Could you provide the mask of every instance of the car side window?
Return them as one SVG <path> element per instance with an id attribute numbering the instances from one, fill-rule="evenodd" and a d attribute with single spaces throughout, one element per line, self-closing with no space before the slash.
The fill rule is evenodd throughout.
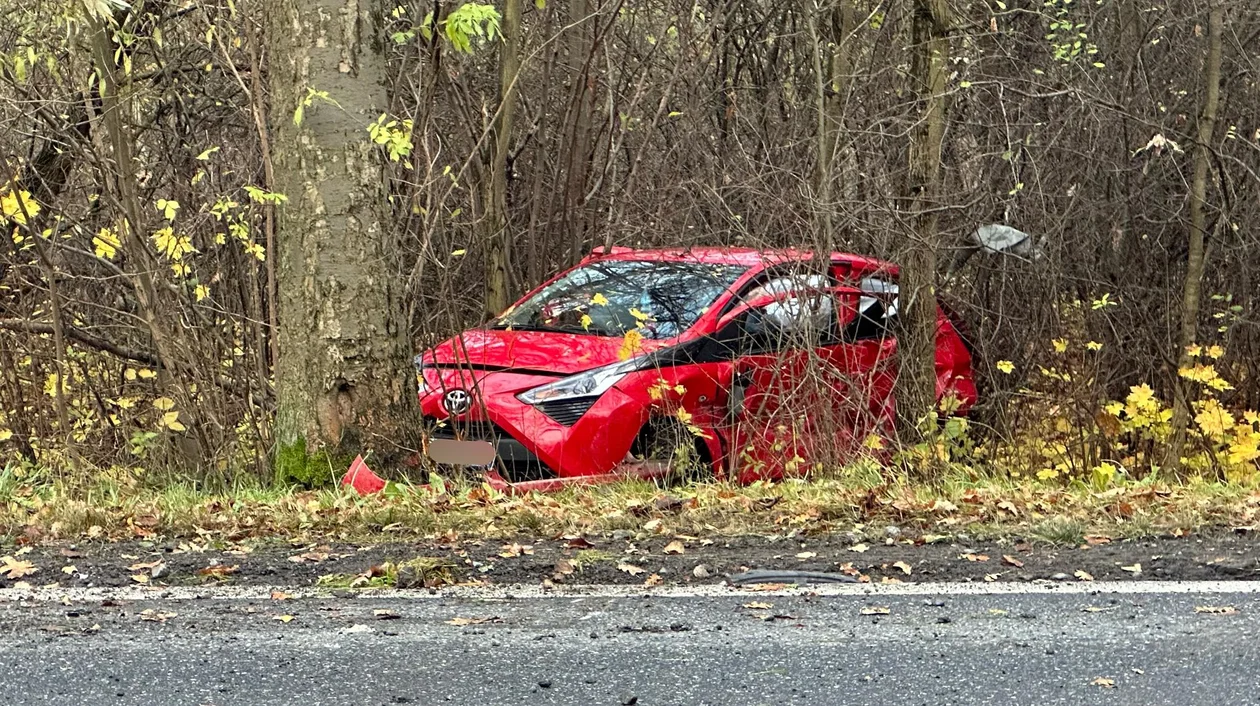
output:
<path id="1" fill-rule="evenodd" d="M 741 334 L 740 352 L 746 355 L 766 354 L 792 349 L 812 349 L 836 338 L 836 304 L 833 296 L 824 292 L 790 297 L 774 301 L 751 309 L 740 318 Z"/>
<path id="2" fill-rule="evenodd" d="M 844 334 L 844 339 L 850 341 L 881 339 L 889 338 L 895 335 L 898 298 L 897 284 L 878 278 L 870 277 L 860 281 L 861 294 L 858 301 L 856 318 L 847 325 Z"/>

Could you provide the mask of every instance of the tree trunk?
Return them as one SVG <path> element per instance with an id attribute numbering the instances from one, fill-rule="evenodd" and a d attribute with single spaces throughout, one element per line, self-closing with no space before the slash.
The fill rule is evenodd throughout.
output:
<path id="1" fill-rule="evenodd" d="M 899 308 L 899 371 L 896 394 L 900 430 L 910 439 L 918 438 L 922 422 L 934 409 L 936 398 L 935 360 L 937 313 L 935 290 L 937 254 L 939 243 L 937 215 L 941 158 L 946 112 L 944 93 L 949 52 L 949 12 L 946 0 L 914 0 L 913 31 L 914 52 L 911 75 L 920 110 L 910 136 L 908 151 L 908 172 L 904 201 L 912 239 L 901 264 Z"/>
<path id="2" fill-rule="evenodd" d="M 806 3 L 807 24 L 813 46 L 812 58 L 816 82 L 816 115 L 817 147 L 815 181 L 816 208 L 822 241 L 820 250 L 830 250 L 835 246 L 833 194 L 834 170 L 839 135 L 844 123 L 844 103 L 851 66 L 851 51 L 848 39 L 854 28 L 854 12 L 851 0 L 838 0 L 830 12 L 830 37 L 821 36 L 819 29 L 818 17 L 823 9 L 812 2 Z"/>
<path id="3" fill-rule="evenodd" d="M 521 0 L 505 0 L 502 28 L 503 42 L 500 51 L 500 105 L 491 137 L 491 159 L 486 181 L 484 229 L 489 249 L 486 262 L 486 311 L 489 316 L 495 316 L 504 311 L 511 303 L 510 284 L 512 238 L 508 225 L 506 196 L 507 188 L 507 163 L 518 90 L 516 83 L 520 68 Z"/>
<path id="4" fill-rule="evenodd" d="M 1206 194 L 1211 156 L 1211 145 L 1216 124 L 1220 90 L 1225 6 L 1223 0 L 1213 0 L 1209 9 L 1208 30 L 1208 51 L 1203 72 L 1205 93 L 1201 114 L 1197 126 L 1190 199 L 1190 223 L 1186 273 L 1182 301 L 1178 359 L 1180 368 L 1190 367 L 1195 363 L 1188 350 L 1196 342 L 1200 305 L 1202 281 L 1206 266 L 1205 249 L 1207 222 Z M 1175 472 L 1179 469 L 1189 421 L 1192 390 L 1188 381 L 1178 376 L 1175 387 L 1173 429 L 1173 437 L 1164 465 Z"/>
<path id="5" fill-rule="evenodd" d="M 354 455 L 369 449 L 387 455 L 405 446 L 415 381 L 408 359 L 409 348 L 401 316 L 401 283 L 394 262 L 397 252 L 387 218 L 388 191 L 383 159 L 368 137 L 367 126 L 388 108 L 385 59 L 379 50 L 379 9 L 367 0 L 266 0 L 264 9 L 270 70 L 274 171 L 278 189 L 289 198 L 276 219 L 278 341 L 276 433 L 278 478 L 310 483 L 334 477 Z"/>

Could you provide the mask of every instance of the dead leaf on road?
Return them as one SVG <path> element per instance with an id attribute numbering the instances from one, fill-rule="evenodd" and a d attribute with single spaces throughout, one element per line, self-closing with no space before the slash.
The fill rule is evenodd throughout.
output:
<path id="1" fill-rule="evenodd" d="M 575 536 L 566 538 L 565 546 L 568 548 L 583 549 L 589 549 L 594 548 L 595 545 L 588 540 L 581 536 Z"/>
<path id="2" fill-rule="evenodd" d="M 1121 570 L 1131 573 L 1134 575 L 1140 575 L 1142 572 L 1142 567 L 1140 563 L 1136 563 L 1128 566 L 1120 566 Z"/>
<path id="3" fill-rule="evenodd" d="M 989 561 L 989 556 L 983 554 L 968 553 L 960 555 L 960 557 L 958 557 L 971 562 L 985 562 Z"/>
<path id="4" fill-rule="evenodd" d="M 818 555 L 814 552 L 803 551 L 796 554 L 796 558 L 803 560 L 814 558 Z"/>
<path id="5" fill-rule="evenodd" d="M 149 571 L 159 566 L 163 563 L 160 559 L 155 561 L 142 563 L 134 563 L 126 568 L 130 571 Z"/>
<path id="6" fill-rule="evenodd" d="M 281 591 L 273 591 L 270 595 L 271 600 L 281 601 L 282 600 L 288 600 L 293 597 L 289 594 L 285 593 Z"/>
<path id="7" fill-rule="evenodd" d="M 849 547 L 849 551 L 861 553 L 868 551 L 869 547 L 866 543 L 860 543 Z"/>
<path id="8" fill-rule="evenodd" d="M 511 558 L 518 557 L 522 555 L 530 555 L 534 554 L 532 545 L 522 545 L 518 543 L 513 543 L 508 545 L 504 545 L 498 556 L 505 558 Z"/>
<path id="9" fill-rule="evenodd" d="M 74 565 L 66 565 L 68 566 L 63 566 L 61 570 L 63 574 L 71 575 L 77 572 L 77 567 Z"/>
<path id="10" fill-rule="evenodd" d="M 567 559 L 560 559 L 555 565 L 553 569 L 553 574 L 559 576 L 572 574 L 575 572 L 575 568 L 572 563 L 572 562 Z"/>
<path id="11" fill-rule="evenodd" d="M 153 609 L 147 609 L 140 612 L 140 619 L 143 621 L 164 623 L 170 618 L 177 616 L 177 613 L 173 612 L 160 612 Z"/>
<path id="12" fill-rule="evenodd" d="M 1024 562 L 1011 555 L 1003 555 L 1003 561 L 1007 564 L 1017 568 L 1021 568 L 1024 566 Z"/>
<path id="13" fill-rule="evenodd" d="M 478 625 L 492 623 L 499 623 L 503 621 L 497 616 L 490 616 L 488 617 L 475 617 L 471 618 L 465 617 L 457 617 L 444 622 L 450 625 L 459 626 Z"/>
<path id="14" fill-rule="evenodd" d="M 150 577 L 146 574 L 135 574 L 130 577 L 134 582 L 144 584 L 149 582 Z"/>
<path id="15" fill-rule="evenodd" d="M 1082 570 L 1078 570 L 1074 572 L 1074 576 L 1078 579 L 1082 581 L 1093 581 L 1094 577 L 1086 571 Z"/>
<path id="16" fill-rule="evenodd" d="M 384 609 L 376 609 L 371 612 L 375 618 L 379 620 L 389 620 L 400 619 L 401 615 L 392 611 Z"/>
<path id="17" fill-rule="evenodd" d="M 1108 689 L 1115 688 L 1115 683 L 1113 679 L 1101 677 L 1098 677 L 1089 683 L 1093 685 Z"/>
<path id="18" fill-rule="evenodd" d="M 1195 613 L 1228 615 L 1236 614 L 1239 612 L 1234 606 L 1195 606 Z"/>
<path id="19" fill-rule="evenodd" d="M 685 553 L 685 547 L 681 541 L 676 540 L 669 542 L 663 550 L 663 554 L 668 554 L 679 555 Z"/>
<path id="20" fill-rule="evenodd" d="M 761 602 L 752 602 L 743 604 L 742 608 L 757 610 L 770 610 L 773 606 L 773 604 L 765 602 Z"/>
<path id="21" fill-rule="evenodd" d="M 912 567 L 904 561 L 899 561 L 892 564 L 892 566 L 901 570 L 904 574 L 908 576 L 912 574 Z"/>
<path id="22" fill-rule="evenodd" d="M 745 590 L 759 592 L 770 592 L 779 591 L 787 588 L 788 584 L 784 583 L 759 583 L 740 586 Z"/>
<path id="23" fill-rule="evenodd" d="M 278 615 L 272 616 L 272 619 L 286 624 L 294 620 L 295 616 L 286 614 L 287 615 Z"/>
<path id="24" fill-rule="evenodd" d="M 1088 535 L 1084 537 L 1086 544 L 1093 546 L 1109 543 L 1112 539 L 1110 537 L 1097 535 Z"/>
<path id="25" fill-rule="evenodd" d="M 18 560 L 11 556 L 0 557 L 0 576 L 6 576 L 11 579 L 18 579 L 38 572 L 38 568 L 33 563 L 23 560 Z"/>
<path id="26" fill-rule="evenodd" d="M 197 575 L 204 577 L 219 579 L 224 579 L 230 574 L 234 573 L 239 570 L 239 565 L 225 565 L 217 564 L 208 566 L 197 571 Z"/>
<path id="27" fill-rule="evenodd" d="M 660 585 L 663 581 L 662 577 L 658 574 L 653 573 L 644 580 L 644 585 L 650 587 Z"/>
<path id="28" fill-rule="evenodd" d="M 618 564 L 616 568 L 632 576 L 636 576 L 647 572 L 645 571 L 647 570 L 635 565 L 623 562 Z"/>
<path id="29" fill-rule="evenodd" d="M 861 615 L 890 615 L 890 608 L 885 606 L 868 606 L 863 608 L 859 611 Z"/>
<path id="30" fill-rule="evenodd" d="M 308 562 L 315 563 L 321 563 L 330 557 L 330 551 L 325 551 L 323 546 L 318 549 L 289 557 L 287 560 L 293 563 L 304 563 Z"/>

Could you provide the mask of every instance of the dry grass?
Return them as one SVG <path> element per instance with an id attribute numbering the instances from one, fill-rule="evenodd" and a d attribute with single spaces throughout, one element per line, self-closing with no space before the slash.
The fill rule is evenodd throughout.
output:
<path id="1" fill-rule="evenodd" d="M 1253 525 L 1260 510 L 1260 491 L 1256 487 L 1199 482 L 1178 486 L 1152 482 L 1127 483 L 1100 493 L 1080 484 L 1067 487 L 960 476 L 925 485 L 903 477 L 876 478 L 867 472 L 808 482 L 760 483 L 742 487 L 716 483 L 664 490 L 644 481 L 574 489 L 554 494 L 507 498 L 479 485 L 452 486 L 439 493 L 426 486 L 404 487 L 389 495 L 361 497 L 344 490 L 302 491 L 246 487 L 211 494 L 180 485 L 155 488 L 109 480 L 74 490 L 37 478 L 16 478 L 10 468 L 0 478 L 0 539 L 27 541 L 195 537 L 222 542 L 266 538 L 372 541 L 446 537 L 593 534 L 624 530 L 719 536 L 850 531 L 856 526 L 893 524 L 911 533 L 948 535 L 963 532 L 975 537 L 1014 535 L 1055 543 L 1074 543 L 1087 533 L 1129 537 Z"/>

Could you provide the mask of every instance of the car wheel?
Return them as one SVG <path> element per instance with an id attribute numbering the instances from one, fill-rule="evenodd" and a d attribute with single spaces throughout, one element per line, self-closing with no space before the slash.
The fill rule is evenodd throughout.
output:
<path id="1" fill-rule="evenodd" d="M 706 446 L 701 439 L 677 421 L 670 418 L 651 419 L 641 431 L 635 445 L 634 455 L 644 460 L 667 464 L 667 470 L 663 478 L 665 485 L 676 485 L 713 479 L 713 465 Z"/>

